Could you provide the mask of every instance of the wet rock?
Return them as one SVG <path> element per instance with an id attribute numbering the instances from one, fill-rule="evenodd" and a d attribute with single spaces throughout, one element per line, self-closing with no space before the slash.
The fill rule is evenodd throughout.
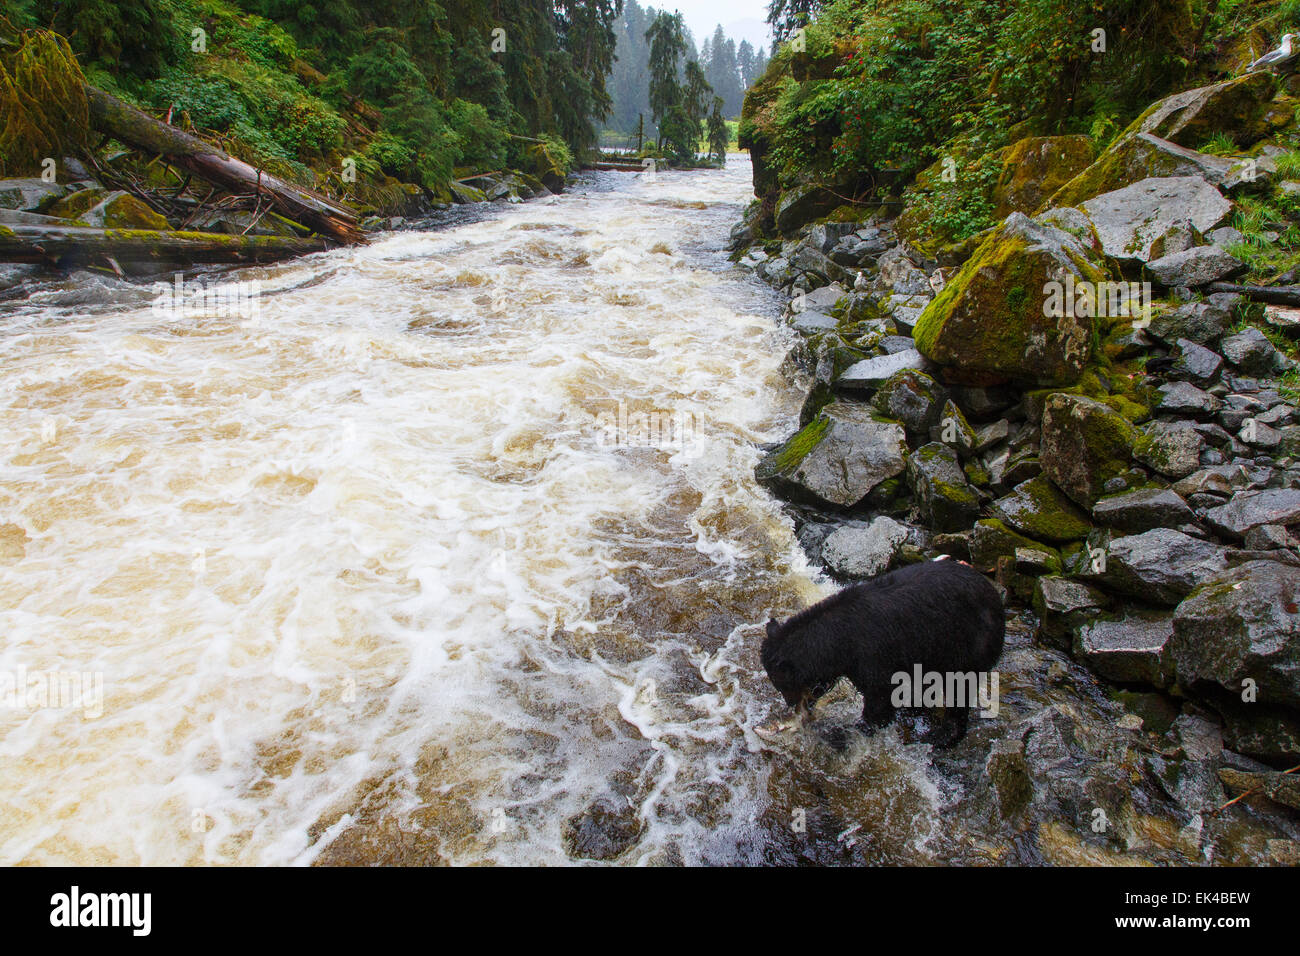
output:
<path id="1" fill-rule="evenodd" d="M 1104 552 L 1104 561 L 1087 560 L 1078 576 L 1120 593 L 1154 604 L 1174 606 L 1206 579 L 1224 571 L 1228 567 L 1223 548 L 1172 529 L 1159 528 L 1114 540 Z"/>
<path id="2" fill-rule="evenodd" d="M 1099 523 L 1106 524 L 1128 533 L 1139 533 L 1159 527 L 1176 527 L 1194 520 L 1193 512 L 1184 500 L 1173 491 L 1165 489 L 1140 489 L 1111 497 L 1101 499 L 1093 508 L 1093 516 Z"/>
<path id="3" fill-rule="evenodd" d="M 828 314 L 834 313 L 836 308 L 847 294 L 843 287 L 837 283 L 833 283 L 815 290 L 797 294 L 792 301 L 791 305 L 796 311 L 800 308 Z"/>
<path id="4" fill-rule="evenodd" d="M 928 299 L 934 294 L 930 285 L 929 276 L 912 261 L 902 247 L 897 247 L 881 255 L 878 262 L 879 270 L 876 283 L 883 291 L 902 296 L 921 296 Z"/>
<path id="5" fill-rule="evenodd" d="M 789 325 L 797 331 L 803 334 L 810 335 L 828 331 L 836 331 L 839 321 L 821 312 L 807 310 L 793 313 L 789 320 Z"/>
<path id="6" fill-rule="evenodd" d="M 1217 133 L 1227 133 L 1240 146 L 1248 146 L 1269 132 L 1265 109 L 1272 96 L 1273 82 L 1267 74 L 1257 72 L 1221 82 L 1177 93 L 1163 99 L 1148 109 L 1135 124 L 1139 132 L 1152 134 L 1191 149 Z"/>
<path id="7" fill-rule="evenodd" d="M 877 421 L 870 406 L 835 401 L 826 406 L 811 423 L 762 460 L 756 470 L 757 480 L 783 494 L 802 500 L 846 508 L 858 503 L 881 483 L 902 473 L 905 467 L 906 441 L 903 427 L 895 423 Z"/>
<path id="8" fill-rule="evenodd" d="M 0 208 L 31 212 L 41 212 L 45 206 L 67 194 L 70 190 L 67 185 L 47 182 L 39 177 L 0 180 Z"/>
<path id="9" fill-rule="evenodd" d="M 1200 468 L 1200 455 L 1205 443 L 1203 437 L 1187 422 L 1170 422 L 1156 421 L 1145 426 L 1138 435 L 1132 449 L 1133 458 L 1171 479 L 1182 479 Z"/>
<path id="10" fill-rule="evenodd" d="M 915 498 L 920 519 L 928 527 L 939 532 L 956 532 L 968 529 L 978 516 L 980 508 L 979 496 L 969 484 L 953 449 L 941 443 L 930 443 L 916 450 L 909 459 L 907 467 L 907 480 Z"/>
<path id="11" fill-rule="evenodd" d="M 840 528 L 827 537 L 822 547 L 821 557 L 828 569 L 839 577 L 861 579 L 871 578 L 888 570 L 908 537 L 907 527 L 884 516 L 875 519 L 867 526 L 846 526 Z"/>
<path id="12" fill-rule="evenodd" d="M 620 807 L 610 799 L 600 799 L 579 813 L 565 821 L 561 829 L 567 855 L 573 859 L 613 860 L 636 843 L 640 835 L 641 826 L 633 807 Z"/>
<path id="13" fill-rule="evenodd" d="M 775 219 L 778 230 L 784 235 L 790 235 L 807 222 L 832 211 L 841 203 L 833 192 L 817 184 L 805 184 L 792 187 L 781 194 L 775 209 Z"/>
<path id="14" fill-rule="evenodd" d="M 957 385 L 950 388 L 950 393 L 961 409 L 971 420 L 980 422 L 991 420 L 1016 405 L 1019 398 L 1018 392 L 1013 388 L 1005 386 L 994 386 L 986 387 Z"/>
<path id="15" fill-rule="evenodd" d="M 1244 546 L 1247 550 L 1264 551 L 1277 549 L 1296 548 L 1298 543 L 1285 527 L 1279 524 L 1264 524 L 1252 528 L 1245 532 L 1244 539 Z"/>
<path id="16" fill-rule="evenodd" d="M 1013 558 L 1017 550 L 1028 549 L 1052 552 L 1052 548 L 1010 529 L 999 519 L 984 519 L 977 522 L 971 532 L 969 547 L 972 566 L 985 573 L 995 571 L 1000 560 L 1009 557 Z"/>
<path id="17" fill-rule="evenodd" d="M 887 354 L 892 355 L 914 350 L 914 341 L 910 336 L 896 335 L 884 335 L 879 342 L 879 347 Z"/>
<path id="18" fill-rule="evenodd" d="M 1168 646 L 1173 636 L 1172 618 L 1168 615 L 1139 614 L 1134 612 L 1121 618 L 1094 620 L 1080 627 L 1075 638 L 1074 653 L 1099 675 L 1120 683 L 1143 683 L 1161 687 L 1169 681 Z"/>
<path id="19" fill-rule="evenodd" d="M 992 507 L 1009 526 L 1033 538 L 1054 543 L 1064 543 L 1084 539 L 1092 527 L 1087 515 L 1083 512 L 1045 477 L 1038 477 L 1016 486 L 1012 493 L 997 500 Z"/>
<path id="20" fill-rule="evenodd" d="M 914 368 L 907 368 L 893 374 L 881 386 L 873 398 L 873 403 L 884 417 L 900 421 L 909 432 L 925 434 L 938 419 L 946 395 L 942 387 L 930 376 Z"/>
<path id="21" fill-rule="evenodd" d="M 1225 787 L 1234 793 L 1239 794 L 1250 792 L 1258 793 L 1282 805 L 1300 810 L 1300 776 L 1274 771 L 1255 772 L 1243 771 L 1231 768 L 1221 768 L 1219 772 L 1219 778 Z"/>
<path id="22" fill-rule="evenodd" d="M 1217 533 L 1240 540 L 1250 529 L 1264 525 L 1291 525 L 1300 522 L 1300 490 L 1283 488 L 1266 490 L 1251 494 L 1245 493 L 1236 495 L 1228 504 L 1206 511 L 1206 521 Z"/>
<path id="23" fill-rule="evenodd" d="M 1174 309 L 1154 314 L 1146 331 L 1155 338 L 1168 344 L 1173 344 L 1179 339 L 1186 339 L 1201 345 L 1208 345 L 1218 340 L 1233 321 L 1233 314 L 1241 299 L 1240 295 L 1220 293 L 1211 296 L 1204 302 L 1194 302 L 1186 303 Z"/>
<path id="24" fill-rule="evenodd" d="M 1014 211 L 1032 213 L 1039 208 L 1063 185 L 1090 165 L 1095 157 L 1095 150 L 1087 135 L 1027 137 L 1011 145 L 1004 153 L 1002 169 L 993 191 L 993 199 L 997 206 L 995 216 L 1001 218 Z"/>
<path id="25" fill-rule="evenodd" d="M 1131 423 L 1108 405 L 1086 397 L 1057 392 L 1049 397 L 1044 406 L 1040 455 L 1043 473 L 1075 502 L 1085 507 L 1091 507 L 1101 495 L 1106 482 L 1128 469 L 1129 455 L 1138 435 Z"/>
<path id="26" fill-rule="evenodd" d="M 1276 349 L 1260 330 L 1250 327 L 1238 333 L 1225 337 L 1220 344 L 1220 350 L 1225 358 L 1236 367 L 1247 374 L 1254 375 L 1265 375 L 1273 371 L 1277 362 L 1278 354 Z"/>
<path id="27" fill-rule="evenodd" d="M 1187 691 L 1206 683 L 1216 685 L 1234 694 L 1241 694 L 1247 680 L 1254 681 L 1260 702 L 1294 708 L 1300 707 L 1300 580 L 1300 569 L 1272 561 L 1254 561 L 1209 578 L 1177 607 L 1174 617 L 1174 639 L 1170 645 L 1178 683 Z"/>
<path id="28" fill-rule="evenodd" d="M 1147 268 L 1157 281 L 1169 288 L 1193 288 L 1226 278 L 1242 268 L 1242 263 L 1219 246 L 1200 246 L 1154 259 L 1147 263 Z"/>
<path id="29" fill-rule="evenodd" d="M 1224 720 L 1224 742 L 1230 751 L 1268 762 L 1290 766 L 1300 761 L 1300 718 L 1293 709 L 1273 706 L 1257 701 L 1250 703 L 1241 702 L 1239 692 L 1230 704 L 1220 697 L 1214 700 L 1213 707 Z"/>
<path id="30" fill-rule="evenodd" d="M 1221 223 L 1231 211 L 1231 204 L 1211 185 L 1199 176 L 1174 177 L 1152 177 L 1114 191 L 1101 194 L 1080 204 L 1080 208 L 1091 218 L 1106 255 L 1115 258 L 1149 262 L 1152 258 L 1152 246 L 1176 223 L 1186 221 L 1203 234 Z"/>
<path id="31" fill-rule="evenodd" d="M 1156 411 L 1193 417 L 1202 420 L 1208 420 L 1221 409 L 1222 403 L 1219 399 L 1189 382 L 1168 382 L 1158 389 L 1159 396 L 1156 406 Z"/>
<path id="32" fill-rule="evenodd" d="M 1181 339 L 1176 342 L 1174 372 L 1176 376 L 1189 378 L 1194 382 L 1204 385 L 1214 380 L 1222 366 L 1223 360 L 1217 353 L 1186 339 Z"/>
<path id="33" fill-rule="evenodd" d="M 1110 606 L 1110 600 L 1103 592 L 1084 583 L 1060 576 L 1040 576 L 1035 583 L 1033 606 L 1039 619 L 1039 637 L 1045 643 L 1063 649 L 1071 649 L 1074 630 L 1093 619 Z"/>
<path id="34" fill-rule="evenodd" d="M 905 369 L 922 370 L 928 368 L 928 364 L 922 355 L 914 348 L 894 354 L 879 356 L 862 361 L 848 368 L 834 383 L 837 387 L 847 389 L 876 389 L 896 373 Z"/>
<path id="35" fill-rule="evenodd" d="M 1073 310 L 1050 308 L 1044 290 L 1066 287 L 1067 277 L 1076 282 L 1101 282 L 1107 278 L 1104 264 L 1094 251 L 1072 234 L 1013 212 L 981 246 L 920 317 L 914 332 L 918 350 L 941 365 L 958 367 L 963 375 L 995 376 L 1031 385 L 1067 385 L 1076 381 L 1091 355 L 1092 319 L 1070 314 Z"/>

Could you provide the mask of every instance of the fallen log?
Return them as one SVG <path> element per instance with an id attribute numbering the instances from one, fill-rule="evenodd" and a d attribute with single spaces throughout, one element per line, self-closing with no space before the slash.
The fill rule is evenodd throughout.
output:
<path id="1" fill-rule="evenodd" d="M 595 162 L 584 165 L 585 168 L 601 171 L 645 172 L 648 167 L 641 165 L 636 165 L 620 163 L 604 162 Z"/>
<path id="2" fill-rule="evenodd" d="M 168 162 L 237 195 L 255 196 L 268 203 L 284 216 L 344 244 L 365 244 L 367 240 L 358 225 L 355 211 L 319 194 L 287 182 L 221 151 L 205 141 L 160 121 L 93 86 L 86 85 L 90 122 L 95 128 L 131 146 L 163 157 Z"/>
<path id="3" fill-rule="evenodd" d="M 323 238 L 244 236 L 195 232 L 116 229 L 99 229 L 87 227 L 17 224 L 0 227 L 0 262 L 45 264 L 60 267 L 103 263 L 153 267 L 150 271 L 197 264 L 255 264 L 272 262 L 333 248 L 334 244 Z"/>
<path id="4" fill-rule="evenodd" d="M 1300 306 L 1300 286 L 1293 285 L 1285 286 L 1253 286 L 1222 282 L 1212 282 L 1205 287 L 1209 293 L 1238 293 L 1254 301 L 1277 305 Z"/>

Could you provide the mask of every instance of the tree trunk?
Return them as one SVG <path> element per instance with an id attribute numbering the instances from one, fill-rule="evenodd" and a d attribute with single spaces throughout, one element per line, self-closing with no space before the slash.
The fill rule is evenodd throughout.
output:
<path id="1" fill-rule="evenodd" d="M 314 192 L 289 183 L 226 154 L 200 139 L 162 122 L 94 87 L 86 85 L 91 122 L 94 127 L 133 147 L 165 157 L 166 161 L 237 195 L 259 196 L 284 216 L 344 244 L 365 244 L 364 232 L 358 228 L 354 211 Z"/>
<path id="2" fill-rule="evenodd" d="M 1278 286 L 1252 286 L 1221 282 L 1214 282 L 1205 287 L 1209 293 L 1238 293 L 1254 301 L 1271 304 L 1291 306 L 1300 306 L 1300 285 Z"/>
<path id="3" fill-rule="evenodd" d="M 59 266 L 120 263 L 124 266 L 148 266 L 154 271 L 197 264 L 251 264 L 272 262 L 330 249 L 333 244 L 322 238 L 238 236 L 203 233 L 42 225 L 0 225 L 0 262 L 38 263 Z"/>

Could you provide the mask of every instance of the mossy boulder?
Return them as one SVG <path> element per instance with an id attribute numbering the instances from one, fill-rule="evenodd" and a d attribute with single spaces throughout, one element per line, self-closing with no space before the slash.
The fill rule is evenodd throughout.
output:
<path id="1" fill-rule="evenodd" d="M 778 493 L 797 500 L 840 508 L 853 507 L 884 482 L 901 474 L 905 470 L 907 449 L 904 429 L 900 424 L 880 419 L 868 405 L 836 401 L 820 410 L 816 418 L 761 461 L 756 470 L 758 480 Z"/>
<path id="2" fill-rule="evenodd" d="M 483 202 L 487 201 L 487 194 L 481 189 L 462 183 L 452 181 L 448 185 L 453 201 L 458 204 L 465 204 Z"/>
<path id="3" fill-rule="evenodd" d="M 1220 189 L 1229 190 L 1245 184 L 1248 166 L 1239 160 L 1202 153 L 1178 145 L 1148 133 L 1139 133 L 1131 136 L 1122 137 L 1109 147 L 1098 160 L 1059 188 L 1044 204 L 1048 207 L 1073 207 L 1101 194 L 1122 188 L 1147 178 L 1164 177 L 1198 176 Z"/>
<path id="4" fill-rule="evenodd" d="M 920 353 L 968 380 L 1008 379 L 1029 386 L 1069 385 L 1076 381 L 1090 359 L 1093 339 L 1093 319 L 1072 309 L 1047 307 L 1053 282 L 1064 288 L 1068 281 L 1100 283 L 1108 278 L 1100 256 L 1077 237 L 1054 226 L 1040 224 L 1020 213 L 1011 214 L 921 314 L 913 334 Z"/>
<path id="5" fill-rule="evenodd" d="M 1088 515 L 1082 511 L 1050 481 L 1040 476 L 1017 485 L 1011 493 L 997 500 L 993 507 L 1009 526 L 1032 538 L 1059 544 L 1083 540 L 1092 529 Z"/>
<path id="6" fill-rule="evenodd" d="M 72 193 L 58 200 L 47 208 L 46 215 L 72 220 L 78 220 L 105 199 L 109 195 L 109 191 L 100 187 L 93 187 Z"/>
<path id="7" fill-rule="evenodd" d="M 1255 72 L 1240 77 L 1174 94 L 1155 103 L 1133 122 L 1124 133 L 1148 133 L 1187 147 L 1195 147 L 1217 134 L 1228 135 L 1238 147 L 1248 147 L 1271 132 L 1267 120 L 1268 106 L 1273 97 L 1275 80 L 1271 73 Z"/>
<path id="8" fill-rule="evenodd" d="M 833 211 L 840 203 L 840 199 L 831 191 L 822 185 L 814 183 L 806 183 L 793 186 L 781 193 L 775 208 L 775 220 L 777 228 L 783 235 L 789 235 L 801 226 Z"/>
<path id="9" fill-rule="evenodd" d="M 1137 431 L 1129 421 L 1105 403 L 1079 395 L 1056 393 L 1049 397 L 1044 405 L 1040 459 L 1044 473 L 1078 505 L 1091 509 L 1102 494 L 1105 483 L 1129 469 L 1130 453 Z"/>
<path id="10" fill-rule="evenodd" d="M 933 531 L 940 533 L 957 532 L 967 530 L 978 516 L 980 509 L 980 498 L 968 482 L 955 451 L 946 445 L 935 442 L 924 445 L 912 454 L 907 465 L 907 480 L 915 498 L 920 521 Z"/>
<path id="11" fill-rule="evenodd" d="M 1096 154 L 1090 139 L 1082 135 L 1029 137 L 1012 144 L 1003 154 L 1003 166 L 993 193 L 997 218 L 1003 218 L 1011 212 L 1031 213 L 1040 208 L 1049 197 L 1093 162 Z"/>
<path id="12" fill-rule="evenodd" d="M 930 376 L 914 368 L 905 368 L 890 376 L 875 394 L 873 403 L 883 416 L 900 421 L 910 432 L 925 434 L 938 419 L 946 394 L 944 389 Z"/>
<path id="13" fill-rule="evenodd" d="M 169 225 L 166 219 L 137 198 L 125 192 L 118 191 L 109 194 L 79 217 L 81 221 L 91 226 L 109 229 L 147 230 L 167 230 Z"/>
<path id="14" fill-rule="evenodd" d="M 1054 548 L 1014 531 L 999 519 L 990 518 L 977 521 L 972 531 L 969 544 L 972 565 L 982 572 L 991 572 L 996 570 L 999 558 L 1014 557 L 1017 550 L 1036 550 L 1059 556 Z"/>

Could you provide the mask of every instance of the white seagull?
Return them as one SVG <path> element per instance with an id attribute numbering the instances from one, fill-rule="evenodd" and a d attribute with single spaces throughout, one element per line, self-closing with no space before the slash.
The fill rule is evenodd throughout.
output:
<path id="1" fill-rule="evenodd" d="M 1300 39 L 1300 34 L 1287 33 L 1283 36 L 1279 47 L 1254 61 L 1247 67 L 1247 72 L 1253 72 L 1259 69 L 1272 67 L 1290 60 L 1297 56 L 1292 44 L 1293 39 Z"/>

